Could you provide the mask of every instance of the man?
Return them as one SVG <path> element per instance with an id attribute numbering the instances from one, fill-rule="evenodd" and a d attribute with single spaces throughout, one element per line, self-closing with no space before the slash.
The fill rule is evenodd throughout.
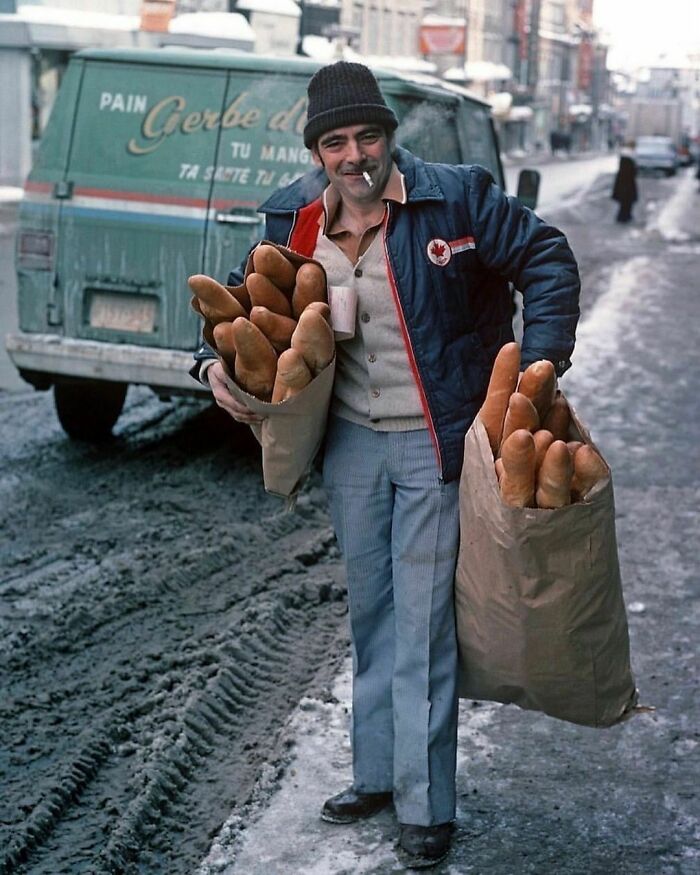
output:
<path id="1" fill-rule="evenodd" d="M 399 823 L 399 855 L 410 869 L 433 866 L 447 855 L 454 816 L 457 725 L 457 651 L 452 586 L 458 549 L 458 485 L 465 433 L 484 398 L 493 360 L 500 347 L 512 339 L 510 280 L 524 293 L 523 366 L 542 358 L 553 360 L 559 374 L 568 368 L 578 314 L 579 279 L 575 261 L 563 235 L 504 194 L 482 167 L 426 164 L 403 149 L 394 149 L 395 114 L 386 104 L 371 72 L 360 64 L 340 62 L 320 69 L 310 80 L 308 118 L 303 137 L 318 169 L 287 188 L 279 190 L 264 205 L 266 237 L 322 262 L 331 288 L 354 286 L 358 296 L 356 336 L 338 344 L 336 379 L 326 439 L 323 473 L 336 533 L 346 562 L 353 661 L 353 786 L 325 802 L 320 817 L 343 825 L 371 816 L 393 802 Z M 227 393 L 221 367 L 205 347 L 197 354 L 218 404 L 241 422 L 257 419 Z M 240 270 L 228 282 L 241 282 Z"/>

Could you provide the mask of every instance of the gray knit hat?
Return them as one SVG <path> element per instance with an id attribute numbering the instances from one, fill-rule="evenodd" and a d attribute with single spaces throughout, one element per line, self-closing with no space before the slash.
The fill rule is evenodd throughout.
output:
<path id="1" fill-rule="evenodd" d="M 379 123 L 389 131 L 394 131 L 398 125 L 397 117 L 385 102 L 376 79 L 368 67 L 358 63 L 339 61 L 320 69 L 313 75 L 308 86 L 308 104 L 307 121 L 303 133 L 304 143 L 308 149 L 324 132 L 340 127 L 365 123 Z"/>

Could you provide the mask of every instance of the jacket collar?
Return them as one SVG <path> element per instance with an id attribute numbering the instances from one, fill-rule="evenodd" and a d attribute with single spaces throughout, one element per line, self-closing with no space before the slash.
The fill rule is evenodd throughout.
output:
<path id="1" fill-rule="evenodd" d="M 326 175 L 322 168 L 315 168 L 290 185 L 278 190 L 258 208 L 258 212 L 283 214 L 297 211 L 321 196 L 329 183 Z M 394 158 L 396 165 L 406 179 L 407 199 L 409 203 L 434 200 L 443 201 L 445 196 L 435 177 L 430 171 L 430 166 L 403 148 L 397 147 Z"/>

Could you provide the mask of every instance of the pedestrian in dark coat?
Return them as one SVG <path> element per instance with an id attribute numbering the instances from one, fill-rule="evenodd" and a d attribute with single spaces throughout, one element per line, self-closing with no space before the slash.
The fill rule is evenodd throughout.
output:
<path id="1" fill-rule="evenodd" d="M 619 208 L 616 221 L 621 223 L 630 221 L 632 217 L 632 206 L 636 202 L 638 195 L 636 181 L 637 170 L 635 161 L 630 153 L 622 152 L 620 158 L 619 167 L 614 182 L 612 198 L 618 202 Z"/>

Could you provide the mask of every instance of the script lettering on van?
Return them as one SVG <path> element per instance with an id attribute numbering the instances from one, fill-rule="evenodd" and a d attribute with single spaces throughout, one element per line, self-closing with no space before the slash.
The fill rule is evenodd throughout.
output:
<path id="1" fill-rule="evenodd" d="M 157 150 L 168 137 L 177 132 L 187 135 L 203 130 L 240 128 L 249 129 L 264 125 L 268 130 L 291 131 L 302 134 L 306 118 L 306 97 L 300 98 L 290 107 L 280 110 L 265 118 L 262 109 L 245 105 L 250 93 L 244 90 L 234 98 L 222 113 L 208 108 L 201 110 L 188 110 L 186 99 L 179 95 L 167 96 L 154 105 L 144 116 L 141 126 L 141 140 L 132 137 L 127 144 L 127 150 L 134 155 L 148 154 Z"/>
<path id="2" fill-rule="evenodd" d="M 182 180 L 210 182 L 213 178 L 216 182 L 236 183 L 243 185 L 254 184 L 258 187 L 268 187 L 274 184 L 281 186 L 287 185 L 304 174 L 303 172 L 283 171 L 258 167 L 256 171 L 246 165 L 211 165 L 205 166 L 195 163 L 181 162 L 178 178 Z M 311 161 L 311 152 L 303 146 L 272 145 L 263 143 L 260 147 L 258 158 L 260 162 L 279 163 L 287 165 L 308 165 Z M 231 141 L 227 147 L 232 159 L 250 160 L 253 154 L 251 142 Z"/>

